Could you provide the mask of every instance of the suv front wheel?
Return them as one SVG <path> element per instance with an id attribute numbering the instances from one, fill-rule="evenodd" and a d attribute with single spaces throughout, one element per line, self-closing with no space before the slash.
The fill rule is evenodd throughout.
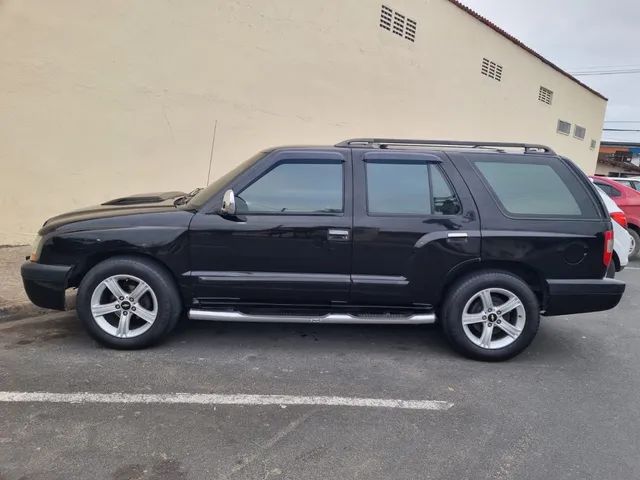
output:
<path id="1" fill-rule="evenodd" d="M 181 313 L 181 301 L 172 277 L 161 267 L 152 261 L 143 258 L 122 256 L 106 260 L 93 267 L 85 276 L 79 286 L 76 309 L 79 317 L 91 335 L 102 344 L 119 349 L 133 349 L 147 347 L 159 341 L 175 327 Z"/>
<path id="2" fill-rule="evenodd" d="M 441 322 L 446 337 L 455 349 L 469 358 L 488 361 L 499 361 L 508 359 L 518 354 L 528 346 L 536 335 L 539 325 L 539 305 L 536 296 L 527 284 L 518 277 L 507 272 L 496 271 L 478 272 L 467 277 L 453 285 L 449 291 L 442 310 Z"/>

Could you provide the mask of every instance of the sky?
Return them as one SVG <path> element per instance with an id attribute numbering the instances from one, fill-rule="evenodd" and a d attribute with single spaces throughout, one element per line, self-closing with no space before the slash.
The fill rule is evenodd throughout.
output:
<path id="1" fill-rule="evenodd" d="M 640 69 L 640 0 L 460 0 L 465 4 L 509 33 L 540 54 L 568 72 L 590 70 L 596 67 L 616 67 Z M 630 74 L 595 76 L 578 76 L 577 78 L 608 98 L 605 128 L 640 129 L 640 73 Z M 640 142 L 640 132 L 603 132 L 603 139 Z M 637 123 L 614 123 L 608 121 L 637 121 Z"/>

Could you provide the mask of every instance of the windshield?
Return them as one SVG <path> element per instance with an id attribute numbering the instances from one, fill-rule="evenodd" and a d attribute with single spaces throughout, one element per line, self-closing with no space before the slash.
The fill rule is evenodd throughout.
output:
<path id="1" fill-rule="evenodd" d="M 209 199 L 223 188 L 227 184 L 243 171 L 245 170 L 254 164 L 268 153 L 268 151 L 261 151 L 247 160 L 246 160 L 224 175 L 220 177 L 206 187 L 202 189 L 195 195 L 191 198 L 187 204 L 188 208 L 200 209 Z"/>

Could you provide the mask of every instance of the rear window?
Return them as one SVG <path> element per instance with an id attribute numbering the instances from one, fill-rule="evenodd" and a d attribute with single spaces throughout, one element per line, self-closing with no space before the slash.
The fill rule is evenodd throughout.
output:
<path id="1" fill-rule="evenodd" d="M 555 158 L 523 158 L 519 156 L 507 156 L 499 159 L 471 159 L 477 169 L 494 194 L 504 212 L 511 216 L 581 218 L 598 218 L 597 210 L 588 193 L 574 173 Z"/>
<path id="2" fill-rule="evenodd" d="M 611 185 L 606 183 L 598 182 L 596 180 L 595 184 L 599 187 L 610 197 L 620 197 L 621 195 L 620 191 Z"/>

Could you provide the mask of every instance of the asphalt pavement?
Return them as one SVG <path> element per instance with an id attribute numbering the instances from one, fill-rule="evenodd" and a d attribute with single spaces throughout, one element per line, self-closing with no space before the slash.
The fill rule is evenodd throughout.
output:
<path id="1" fill-rule="evenodd" d="M 640 479 L 640 262 L 618 275 L 628 283 L 622 303 L 610 312 L 544 318 L 537 338 L 527 351 L 506 363 L 492 364 L 463 359 L 451 350 L 435 326 L 354 326 L 186 322 L 168 341 L 152 349 L 129 352 L 107 350 L 89 339 L 73 313 L 56 313 L 0 324 L 0 480 L 71 479 L 470 479 Z M 400 400 L 416 400 L 426 408 L 404 408 Z M 25 400 L 11 400 L 4 391 L 33 395 Z M 369 405 L 361 399 L 387 399 L 383 406 Z M 280 403 L 263 401 L 273 395 L 286 395 Z M 83 398 L 68 396 L 51 400 L 53 394 L 85 394 Z M 345 400 L 339 405 L 327 404 L 326 399 L 336 397 Z M 291 404 L 288 398 L 301 399 L 302 405 Z M 431 401 L 447 408 L 430 409 Z"/>

